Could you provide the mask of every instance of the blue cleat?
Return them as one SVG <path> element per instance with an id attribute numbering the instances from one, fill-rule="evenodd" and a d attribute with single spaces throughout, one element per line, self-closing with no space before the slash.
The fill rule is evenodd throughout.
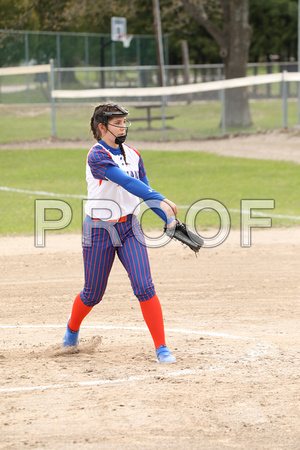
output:
<path id="1" fill-rule="evenodd" d="M 176 362 L 176 358 L 174 357 L 170 351 L 165 345 L 161 345 L 158 349 L 156 349 L 157 362 L 160 363 L 172 363 Z"/>
<path id="2" fill-rule="evenodd" d="M 67 327 L 63 340 L 63 347 L 76 347 L 78 346 L 78 342 L 79 330 L 77 332 L 70 330 L 69 326 L 68 325 L 69 321 L 68 319 Z"/>

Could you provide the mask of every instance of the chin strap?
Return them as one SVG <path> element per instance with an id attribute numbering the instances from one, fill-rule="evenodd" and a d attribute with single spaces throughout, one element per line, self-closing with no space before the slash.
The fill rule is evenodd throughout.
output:
<path id="1" fill-rule="evenodd" d="M 115 143 L 118 145 L 120 145 L 124 143 L 127 137 L 128 129 L 126 129 L 126 131 L 125 135 L 121 136 L 115 136 L 114 133 L 112 133 L 107 127 L 107 129 L 115 138 Z"/>

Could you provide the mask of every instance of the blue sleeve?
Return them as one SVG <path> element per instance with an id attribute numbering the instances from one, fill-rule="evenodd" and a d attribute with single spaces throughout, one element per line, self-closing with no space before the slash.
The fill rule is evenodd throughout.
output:
<path id="1" fill-rule="evenodd" d="M 122 170 L 117 166 L 109 165 L 106 170 L 106 178 L 110 180 L 119 185 L 132 194 L 145 200 L 157 200 L 162 201 L 165 197 L 159 193 L 153 190 L 150 186 L 139 180 L 130 176 Z"/>
<path id="2" fill-rule="evenodd" d="M 140 181 L 141 181 L 148 186 L 150 186 L 149 180 L 148 179 L 146 175 L 142 177 L 140 177 Z"/>
<path id="3" fill-rule="evenodd" d="M 167 221 L 166 215 L 164 211 L 159 207 L 160 203 L 165 197 L 151 188 L 148 181 L 147 177 L 146 177 L 148 184 L 145 183 L 145 177 L 143 177 L 143 181 L 137 179 L 130 176 L 118 167 L 116 166 L 109 165 L 106 170 L 106 178 L 111 181 L 119 185 L 132 194 L 138 197 L 143 199 L 152 210 L 165 222 Z"/>

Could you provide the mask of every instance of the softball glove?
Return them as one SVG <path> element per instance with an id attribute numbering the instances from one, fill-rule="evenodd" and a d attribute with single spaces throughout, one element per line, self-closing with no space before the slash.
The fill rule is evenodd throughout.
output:
<path id="1" fill-rule="evenodd" d="M 199 252 L 200 248 L 203 246 L 204 242 L 202 238 L 187 228 L 186 224 L 182 223 L 176 218 L 177 223 L 173 226 L 168 228 L 165 224 L 164 230 L 167 235 L 171 238 L 175 239 L 186 245 L 193 251 L 196 253 Z"/>

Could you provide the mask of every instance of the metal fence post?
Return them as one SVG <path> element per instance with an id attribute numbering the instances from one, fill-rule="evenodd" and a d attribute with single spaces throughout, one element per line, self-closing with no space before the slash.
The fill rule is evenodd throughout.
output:
<path id="1" fill-rule="evenodd" d="M 137 83 L 138 81 L 138 87 L 141 87 L 142 83 L 141 81 L 142 79 L 141 70 L 140 65 L 141 67 L 141 56 L 140 45 L 141 45 L 140 41 L 140 37 L 138 36 L 136 40 L 137 59 L 138 71 L 138 78 Z"/>
<path id="2" fill-rule="evenodd" d="M 283 71 L 282 74 L 282 88 L 283 106 L 283 127 L 286 128 L 288 127 L 287 112 L 287 83 L 284 76 L 287 71 Z"/>
<path id="3" fill-rule="evenodd" d="M 112 42 L 111 49 L 111 55 L 113 71 L 113 77 L 114 89 L 116 86 L 116 49 L 115 42 Z"/>
<path id="4" fill-rule="evenodd" d="M 87 69 L 86 76 L 86 84 L 87 90 L 89 87 L 89 48 L 88 35 L 86 35 L 85 38 L 85 64 Z"/>
<path id="5" fill-rule="evenodd" d="M 60 72 L 61 64 L 61 49 L 60 36 L 58 33 L 56 36 L 56 41 L 57 65 L 58 70 L 59 68 L 58 75 L 58 86 L 60 90 L 62 88 L 61 79 L 61 70 Z"/>
<path id="6" fill-rule="evenodd" d="M 297 82 L 298 86 L 298 125 L 300 125 L 300 82 Z"/>
<path id="7" fill-rule="evenodd" d="M 51 105 L 52 123 L 52 132 L 51 136 L 54 137 L 56 137 L 56 129 L 55 110 L 55 99 L 53 98 L 52 93 L 55 87 L 54 84 L 54 62 L 52 58 L 50 61 L 51 70 L 50 74 L 51 90 L 50 94 L 51 96 Z"/>
<path id="8" fill-rule="evenodd" d="M 165 96 L 162 96 L 162 130 L 163 140 L 165 140 L 166 131 L 165 122 Z"/>
<path id="9" fill-rule="evenodd" d="M 28 33 L 25 33 L 25 56 L 26 64 L 28 67 L 29 63 L 29 48 L 28 37 Z M 26 80 L 27 90 L 26 88 L 27 96 L 27 103 L 30 103 L 30 81 L 28 73 L 26 76 Z"/>
<path id="10" fill-rule="evenodd" d="M 222 136 L 225 136 L 226 134 L 226 106 L 225 93 L 225 89 L 221 89 L 220 91 L 221 103 L 222 109 L 221 122 L 222 132 Z"/>

